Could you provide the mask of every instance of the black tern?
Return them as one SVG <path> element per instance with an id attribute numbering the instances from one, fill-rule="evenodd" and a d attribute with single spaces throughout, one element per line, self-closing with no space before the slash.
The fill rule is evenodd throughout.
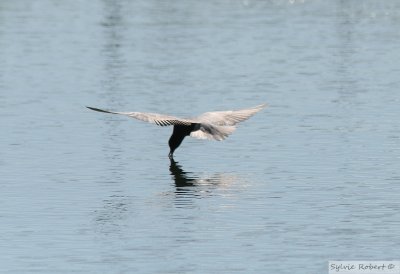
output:
<path id="1" fill-rule="evenodd" d="M 95 111 L 107 113 L 123 115 L 143 121 L 155 124 L 161 126 L 173 126 L 173 132 L 169 140 L 169 144 L 170 150 L 169 157 L 172 158 L 174 152 L 180 145 L 185 137 L 188 136 L 200 139 L 216 140 L 219 141 L 223 140 L 231 134 L 236 128 L 236 124 L 246 120 L 264 108 L 267 104 L 263 104 L 251 108 L 238 110 L 207 112 L 193 118 L 180 118 L 168 115 L 154 113 L 132 112 L 120 112 L 110 111 L 92 107 L 86 107 Z"/>

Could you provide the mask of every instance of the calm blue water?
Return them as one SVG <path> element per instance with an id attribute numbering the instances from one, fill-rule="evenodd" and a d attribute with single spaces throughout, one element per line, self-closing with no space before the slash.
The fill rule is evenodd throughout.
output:
<path id="1" fill-rule="evenodd" d="M 151 1 L 35 1 L 0 1 L 0 272 L 8 273 L 328 273 L 328 260 L 400 260 L 400 90 L 400 2 L 395 0 L 377 1 L 269 0 Z M 116 110 L 157 112 L 181 116 L 190 116 L 213 110 L 238 109 L 265 102 L 269 107 L 241 125 L 225 142 L 211 142 L 187 138 L 175 154 L 175 163 L 169 160 L 167 142 L 172 130 L 121 117 L 88 111 L 85 105 Z"/>

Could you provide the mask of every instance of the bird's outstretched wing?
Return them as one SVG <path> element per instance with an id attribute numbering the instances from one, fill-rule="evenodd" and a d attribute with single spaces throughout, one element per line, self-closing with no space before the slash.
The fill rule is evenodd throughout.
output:
<path id="1" fill-rule="evenodd" d="M 244 121 L 248 119 L 256 113 L 266 107 L 266 104 L 262 104 L 251 108 L 233 111 L 221 111 L 207 112 L 193 119 L 202 123 L 208 123 L 219 126 L 231 126 L 235 125 L 240 122 Z"/>
<path id="2" fill-rule="evenodd" d="M 150 123 L 153 123 L 160 126 L 181 125 L 189 126 L 190 125 L 195 122 L 191 120 L 187 119 L 184 119 L 172 116 L 159 114 L 155 113 L 130 112 L 116 112 L 99 109 L 100 108 L 86 107 L 88 108 L 95 111 L 107 113 L 124 115 L 133 118 Z"/>

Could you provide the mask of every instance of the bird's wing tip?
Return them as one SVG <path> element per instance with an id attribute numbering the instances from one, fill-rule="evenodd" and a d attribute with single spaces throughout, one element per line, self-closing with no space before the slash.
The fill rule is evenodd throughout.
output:
<path id="1" fill-rule="evenodd" d="M 96 111 L 100 111 L 100 109 L 92 107 L 86 106 L 86 108 Z"/>
<path id="2" fill-rule="evenodd" d="M 101 109 L 87 106 L 85 107 L 94 111 L 102 112 L 107 113 L 115 113 L 113 112 L 108 111 Z"/>
<path id="3" fill-rule="evenodd" d="M 265 108 L 269 106 L 267 103 L 263 103 L 263 104 L 258 105 L 253 108 L 256 109 L 260 110 Z"/>

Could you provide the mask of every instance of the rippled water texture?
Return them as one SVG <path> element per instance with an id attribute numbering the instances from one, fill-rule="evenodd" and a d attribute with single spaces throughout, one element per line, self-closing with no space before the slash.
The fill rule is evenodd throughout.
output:
<path id="1" fill-rule="evenodd" d="M 400 260 L 400 201 L 399 127 L 400 106 L 400 2 L 396 0 L 325 0 L 303 0 L 117 1 L 87 1 L 0 1 L 0 271 L 11 273 L 286 273 L 294 274 L 328 273 L 328 260 Z M 264 102 L 270 106 L 242 125 L 225 142 L 211 142 L 187 138 L 175 154 L 175 162 L 168 159 L 168 140 L 172 129 L 148 124 L 127 118 L 89 111 L 85 105 L 116 110 L 157 112 L 181 116 L 196 115 L 206 111 L 251 107 Z"/>

